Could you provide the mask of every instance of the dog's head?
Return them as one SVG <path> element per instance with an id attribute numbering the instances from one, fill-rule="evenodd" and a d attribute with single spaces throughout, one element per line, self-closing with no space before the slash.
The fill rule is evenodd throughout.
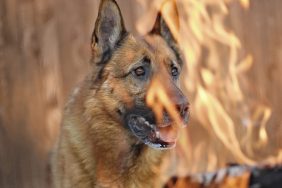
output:
<path id="1" fill-rule="evenodd" d="M 160 149 L 172 148 L 175 144 L 178 134 L 180 126 L 175 124 L 187 124 L 188 118 L 188 102 L 186 98 L 179 88 L 179 76 L 182 66 L 182 60 L 177 43 L 160 12 L 156 19 L 153 29 L 146 35 L 142 37 L 136 37 L 131 34 L 125 29 L 123 19 L 119 8 L 117 4 L 114 0 L 101 0 L 98 16 L 92 38 L 92 46 L 93 56 L 91 61 L 94 67 L 93 86 L 97 88 L 96 94 L 103 106 L 103 110 L 109 114 L 123 126 L 127 128 L 129 133 L 140 142 L 140 141 L 152 147 Z M 170 103 L 169 107 L 163 103 L 162 98 L 166 98 L 166 103 Z M 173 118 L 174 113 L 178 118 Z"/>

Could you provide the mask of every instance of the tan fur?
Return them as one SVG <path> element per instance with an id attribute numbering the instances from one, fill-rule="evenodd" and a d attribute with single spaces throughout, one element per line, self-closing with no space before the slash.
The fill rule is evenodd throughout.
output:
<path id="1" fill-rule="evenodd" d="M 63 125 L 61 132 L 61 137 L 56 150 L 53 161 L 53 175 L 55 183 L 55 187 L 154 187 L 158 180 L 160 167 L 163 155 L 168 151 L 156 150 L 146 146 L 143 146 L 141 154 L 137 156 L 138 151 L 131 151 L 131 144 L 137 141 L 129 135 L 125 128 L 118 124 L 112 114 L 106 112 L 113 110 L 115 106 L 121 102 L 128 101 L 124 97 L 122 93 L 129 93 L 134 96 L 144 96 L 146 90 L 140 91 L 133 88 L 127 87 L 131 85 L 121 80 L 117 80 L 109 73 L 112 71 L 117 71 L 117 67 L 123 67 L 121 71 L 125 69 L 129 66 L 125 62 L 133 62 L 137 60 L 140 55 L 146 53 L 162 60 L 168 53 L 158 54 L 152 54 L 143 46 L 136 43 L 132 36 L 128 38 L 124 45 L 112 59 L 113 62 L 108 64 L 105 68 L 109 74 L 106 82 L 103 83 L 99 89 L 92 89 L 92 81 L 87 79 L 76 89 L 76 93 L 71 97 L 65 109 Z M 163 42 L 159 37 L 155 37 L 156 47 L 162 48 Z M 118 65 L 114 62 L 123 63 L 125 65 Z M 110 94 L 110 90 L 114 90 L 114 94 Z"/>
<path id="2" fill-rule="evenodd" d="M 153 63 L 154 74 L 158 74 L 158 67 L 162 65 L 169 67 L 168 60 L 178 61 L 173 51 L 166 43 L 162 37 L 156 35 L 148 36 L 141 42 L 129 34 L 123 41 L 121 46 L 115 50 L 109 62 L 105 65 L 104 70 L 102 75 L 103 81 L 99 82 L 94 81 L 98 70 L 94 69 L 92 73 L 75 89 L 65 108 L 60 138 L 56 146 L 52 160 L 52 175 L 55 188 L 68 188 L 73 187 L 77 188 L 128 187 L 134 187 L 147 188 L 160 186 L 159 179 L 161 174 L 160 170 L 163 158 L 169 151 L 153 149 L 142 143 L 127 130 L 120 121 L 116 109 L 120 106 L 131 106 L 134 100 L 144 100 L 145 94 L 149 87 L 149 82 L 141 87 L 131 79 L 120 77 L 145 55 L 151 58 Z M 94 45 L 94 56 L 96 51 Z"/>

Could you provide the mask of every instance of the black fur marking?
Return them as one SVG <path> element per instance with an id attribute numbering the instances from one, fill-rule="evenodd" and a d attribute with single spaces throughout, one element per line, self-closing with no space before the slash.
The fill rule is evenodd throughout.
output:
<path id="1" fill-rule="evenodd" d="M 103 80 L 104 74 L 104 68 L 106 65 L 106 64 L 110 62 L 113 52 L 123 45 L 124 42 L 129 34 L 130 33 L 124 32 L 113 48 L 114 49 L 107 49 L 107 51 L 103 53 L 103 55 L 100 61 L 95 64 L 95 69 L 99 70 L 95 72 L 98 72 L 95 74 L 94 75 L 92 79 L 94 83 L 94 84 L 98 84 L 99 81 Z M 93 58 L 94 60 L 94 57 Z"/>
<path id="2" fill-rule="evenodd" d="M 161 25 L 160 19 L 161 21 L 161 15 L 160 11 L 157 15 L 157 17 L 154 25 L 152 29 L 149 34 L 156 34 L 160 35 L 161 33 L 160 34 L 161 27 L 160 23 Z"/>
<path id="3" fill-rule="evenodd" d="M 102 58 L 101 58 L 100 62 L 97 62 L 97 65 L 103 65 L 107 64 L 110 60 L 112 56 L 113 52 L 121 46 L 122 46 L 125 40 L 129 34 L 127 32 L 123 32 L 120 37 L 118 41 L 116 43 L 112 49 L 110 49 L 110 48 L 106 50 L 103 54 Z"/>
<path id="4" fill-rule="evenodd" d="M 135 106 L 131 109 L 127 109 L 123 115 L 123 120 L 126 127 L 127 128 L 129 129 L 128 124 L 128 119 L 131 114 L 139 115 L 144 117 L 150 122 L 148 123 L 155 124 L 156 120 L 156 119 L 152 110 L 149 108 L 145 106 Z"/>
<path id="5" fill-rule="evenodd" d="M 155 122 L 156 122 L 154 114 L 150 108 L 142 106 L 138 106 L 131 109 L 124 114 L 124 124 L 129 131 L 140 141 L 149 146 L 156 149 L 168 149 L 174 146 L 176 144 L 172 142 L 171 143 L 164 141 L 159 138 L 159 131 L 157 126 Z"/>
<path id="6" fill-rule="evenodd" d="M 117 109 L 117 113 L 121 116 L 122 116 L 122 111 L 119 109 Z"/>
<path id="7" fill-rule="evenodd" d="M 142 152 L 144 148 L 144 144 L 136 144 L 131 146 L 131 151 L 135 157 L 136 158 L 138 158 Z"/>
<path id="8" fill-rule="evenodd" d="M 178 64 L 182 67 L 183 65 L 183 58 L 178 47 L 177 46 L 168 44 L 174 52 L 175 53 Z"/>

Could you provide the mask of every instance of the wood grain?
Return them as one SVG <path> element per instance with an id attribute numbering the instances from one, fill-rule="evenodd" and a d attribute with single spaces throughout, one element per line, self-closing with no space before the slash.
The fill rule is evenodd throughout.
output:
<path id="1" fill-rule="evenodd" d="M 90 53 L 90 38 L 98 8 L 98 0 L 86 0 L 82 1 L 68 0 L 0 0 L 0 166 L 0 187 L 19 187 L 23 188 L 40 187 L 48 187 L 48 158 L 52 147 L 59 131 L 62 110 L 66 99 L 71 90 L 91 68 L 88 64 Z M 277 125 L 281 124 L 282 102 L 281 94 L 282 90 L 282 34 L 281 10 L 282 4 L 280 0 L 253 0 L 249 11 L 244 10 L 237 3 L 230 5 L 230 15 L 227 20 L 227 24 L 239 37 L 246 53 L 251 52 L 257 65 L 252 68 L 249 77 L 256 84 L 250 87 L 250 95 L 254 94 L 271 107 L 273 111 L 267 131 L 272 135 L 270 139 L 276 145 L 268 147 L 282 147 L 281 136 L 276 132 L 282 132 L 282 127 Z M 136 19 L 147 10 L 140 9 L 140 1 L 124 0 L 118 0 L 124 15 L 127 28 L 136 32 L 135 25 Z M 192 128 L 193 132 L 198 128 Z"/>

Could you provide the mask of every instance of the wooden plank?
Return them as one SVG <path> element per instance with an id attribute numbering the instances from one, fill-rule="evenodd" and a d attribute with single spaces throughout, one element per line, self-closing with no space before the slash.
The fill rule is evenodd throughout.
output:
<path id="1" fill-rule="evenodd" d="M 35 1 L 27 0 L 0 0 L 0 165 L 0 187 L 49 187 L 46 181 L 48 154 L 58 133 L 62 110 L 64 102 L 74 85 L 80 81 L 91 68 L 88 63 L 90 54 L 90 37 L 94 24 L 99 2 L 95 0 L 76 1 L 72 0 L 39 0 Z M 259 98 L 274 110 L 270 120 L 268 130 L 271 135 L 269 148 L 282 147 L 282 141 L 279 132 L 282 132 L 282 126 L 276 126 L 281 124 L 282 102 L 281 98 L 282 88 L 281 74 L 282 70 L 282 39 L 281 35 L 282 23 L 281 0 L 275 0 L 251 1 L 250 11 L 243 10 L 238 4 L 232 4 L 227 22 L 229 26 L 239 37 L 242 43 L 244 53 L 252 52 L 256 65 L 250 70 L 249 77 L 256 86 L 250 86 L 249 95 Z M 140 9 L 140 1 L 124 0 L 118 0 L 125 17 L 126 25 L 129 30 L 133 30 L 137 19 L 145 10 Z M 199 131 L 200 128 L 193 127 L 192 131 Z M 220 151 L 221 154 L 227 151 Z"/>

